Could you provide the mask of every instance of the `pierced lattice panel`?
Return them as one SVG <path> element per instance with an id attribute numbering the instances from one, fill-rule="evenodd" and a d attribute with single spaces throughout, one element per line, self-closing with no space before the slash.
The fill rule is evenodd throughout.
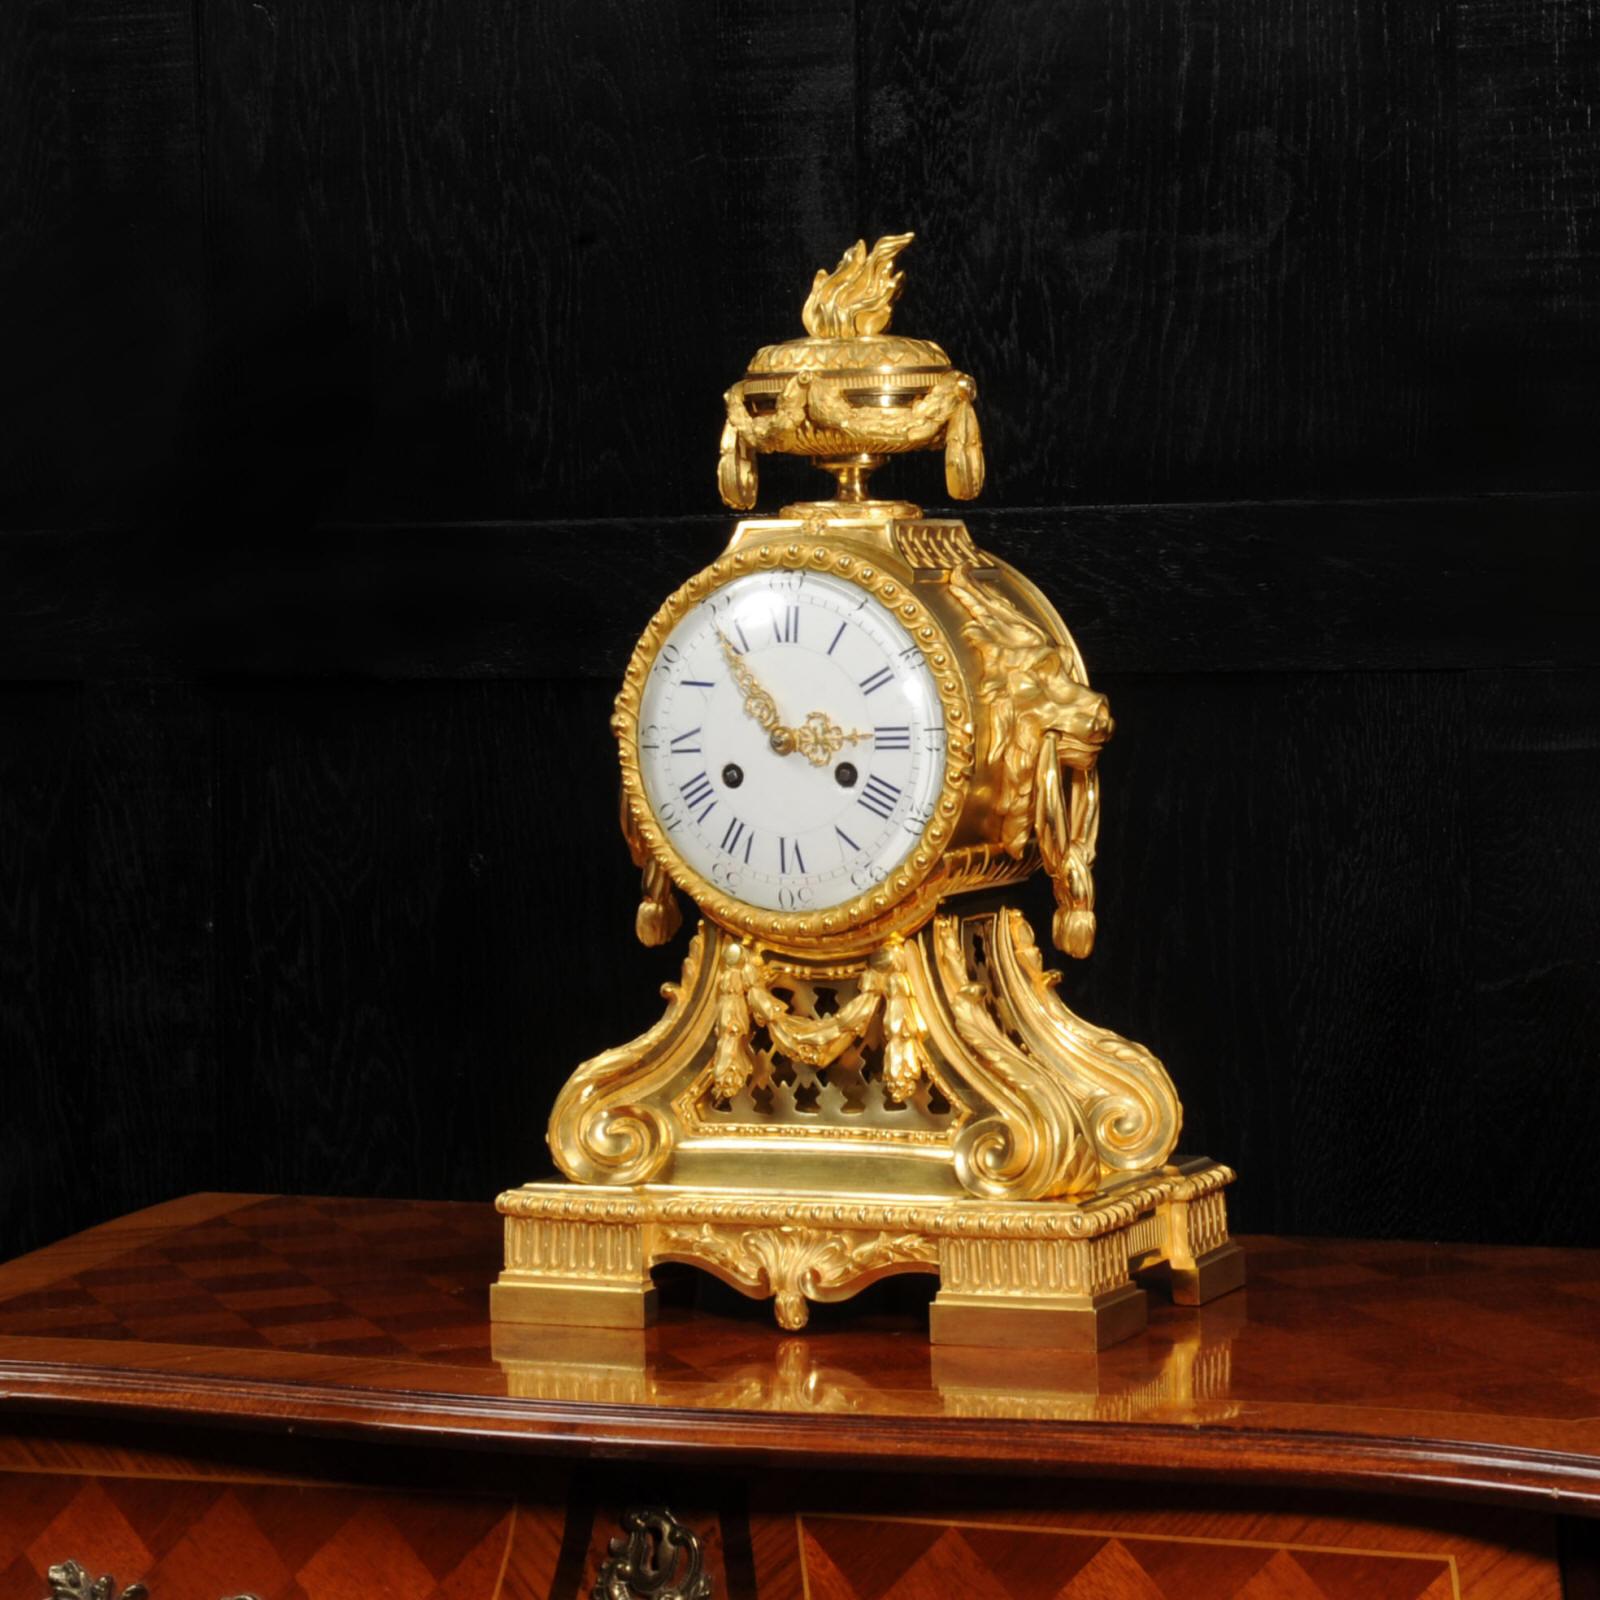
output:
<path id="1" fill-rule="evenodd" d="M 997 986 L 991 978 L 988 939 L 977 920 L 970 920 L 962 928 L 962 943 L 969 970 L 982 997 L 985 1010 L 1005 1037 L 1024 1054 L 1030 1053 L 1011 1011 L 1001 1003 Z"/>
<path id="2" fill-rule="evenodd" d="M 876 1018 L 863 1036 L 827 1067 L 816 1068 L 779 1052 L 766 1027 L 755 1027 L 748 1044 L 755 1070 L 742 1090 L 728 1101 L 716 1101 L 707 1093 L 696 1108 L 704 1121 L 717 1126 L 774 1125 L 895 1130 L 927 1136 L 944 1134 L 955 1120 L 951 1104 L 936 1086 L 923 1077 L 908 1102 L 892 1101 L 882 1082 L 882 1025 Z M 859 986 L 853 977 L 820 982 L 794 975 L 772 990 L 796 1015 L 813 1020 L 830 1016 L 855 997 Z"/>

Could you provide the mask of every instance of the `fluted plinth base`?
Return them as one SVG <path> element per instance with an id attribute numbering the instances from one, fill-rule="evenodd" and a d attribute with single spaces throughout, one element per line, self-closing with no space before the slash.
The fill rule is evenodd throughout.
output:
<path id="1" fill-rule="evenodd" d="M 806 1325 L 810 1303 L 844 1300 L 878 1279 L 900 1272 L 936 1273 L 941 1283 L 930 1317 L 930 1336 L 936 1343 L 1099 1350 L 1143 1329 L 1147 1302 L 1135 1276 L 1163 1277 L 1180 1303 L 1199 1305 L 1243 1283 L 1243 1254 L 1228 1236 L 1224 1190 L 1235 1174 L 1215 1162 L 1193 1159 L 1121 1178 L 1085 1202 L 907 1201 L 684 1189 L 667 1186 L 605 1187 L 557 1183 L 525 1185 L 498 1198 L 506 1222 L 506 1265 L 491 1293 L 496 1322 L 642 1328 L 655 1314 L 651 1267 L 666 1261 L 688 1262 L 717 1276 L 749 1296 L 774 1299 L 778 1323 L 792 1330 Z"/>

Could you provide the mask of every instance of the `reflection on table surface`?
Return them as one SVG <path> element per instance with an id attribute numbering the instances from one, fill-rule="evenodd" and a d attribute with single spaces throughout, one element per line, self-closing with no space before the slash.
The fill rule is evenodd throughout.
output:
<path id="1" fill-rule="evenodd" d="M 435 1425 L 525 1429 L 530 1408 L 572 1409 L 549 1426 L 586 1426 L 585 1406 L 646 1433 L 668 1414 L 886 1418 L 1156 1424 L 1394 1440 L 1537 1452 L 1557 1477 L 1600 1458 L 1600 1251 L 1390 1242 L 1248 1238 L 1249 1287 L 1197 1309 L 1174 1306 L 1152 1291 L 1149 1328 L 1096 1356 L 930 1346 L 927 1279 L 894 1278 L 843 1304 L 818 1307 L 804 1336 L 774 1329 L 769 1309 L 690 1269 L 661 1268 L 663 1318 L 643 1333 L 491 1325 L 487 1293 L 501 1262 L 501 1220 L 487 1204 L 197 1194 L 91 1230 L 0 1267 L 0 1373 L 15 1392 L 95 1405 L 105 1383 L 129 1379 L 148 1403 L 198 1408 L 197 1382 L 266 1386 L 258 1402 L 315 1415 L 387 1416 L 402 1402 Z"/>
<path id="2" fill-rule="evenodd" d="M 496 1324 L 491 1347 L 513 1397 L 594 1405 L 654 1406 L 793 1414 L 816 1413 L 984 1418 L 1128 1421 L 1184 1415 L 1218 1422 L 1230 1416 L 1230 1348 L 1248 1316 L 1247 1290 L 1204 1307 L 1158 1313 L 1146 1334 L 1100 1355 L 932 1346 L 912 1315 L 875 1317 L 872 1329 L 839 1329 L 795 1336 L 689 1309 L 669 1310 L 658 1325 L 642 1331 Z"/>

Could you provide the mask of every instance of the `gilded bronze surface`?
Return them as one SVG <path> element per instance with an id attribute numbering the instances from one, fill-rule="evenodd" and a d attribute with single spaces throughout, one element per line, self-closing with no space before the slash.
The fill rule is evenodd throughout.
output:
<path id="1" fill-rule="evenodd" d="M 760 452 L 808 455 L 838 480 L 839 497 L 740 521 L 724 554 L 668 598 L 639 639 L 616 704 L 625 839 L 643 878 L 635 931 L 645 944 L 664 944 L 680 926 L 679 891 L 702 913 L 660 1021 L 644 1035 L 580 1065 L 556 1100 L 547 1140 L 571 1186 L 530 1185 L 502 1196 L 508 1264 L 495 1293 L 496 1318 L 638 1327 L 652 1312 L 652 1263 L 690 1260 L 754 1296 L 771 1296 L 784 1327 L 802 1326 L 807 1300 L 840 1299 L 890 1271 L 938 1272 L 932 1328 L 936 1342 L 1095 1347 L 1142 1327 L 1145 1301 L 1131 1274 L 1159 1265 L 1179 1300 L 1209 1299 L 1242 1281 L 1242 1259 L 1228 1238 L 1223 1190 L 1233 1173 L 1209 1161 L 1171 1166 L 1182 1110 L 1164 1067 L 1147 1049 L 1081 1019 L 1064 1003 L 1025 918 L 1015 908 L 964 903 L 1043 869 L 1055 890 L 1054 944 L 1069 957 L 1087 957 L 1095 936 L 1093 868 L 1101 805 L 1096 766 L 1114 722 L 1059 614 L 1020 572 L 974 544 L 964 524 L 867 496 L 867 475 L 891 453 L 943 447 L 951 494 L 976 495 L 984 473 L 972 383 L 935 344 L 889 333 L 906 234 L 852 247 L 833 272 L 819 272 L 803 314 L 808 337 L 762 349 L 727 396 L 719 481 L 728 504 L 752 507 Z M 643 774 L 641 701 L 674 628 L 731 583 L 758 574 L 827 574 L 887 608 L 932 677 L 945 759 L 938 791 L 904 857 L 854 897 L 815 909 L 767 910 L 692 868 L 654 812 Z M 760 673 L 719 626 L 717 644 L 742 710 L 776 754 L 820 769 L 873 735 L 793 694 L 787 723 Z"/>
<path id="2" fill-rule="evenodd" d="M 985 467 L 972 378 L 953 369 L 944 349 L 932 342 L 891 335 L 887 331 L 903 277 L 892 265 L 913 235 L 884 236 L 868 251 L 861 240 L 848 250 L 832 273 L 820 269 L 801 315 L 808 337 L 761 349 L 752 360 L 745 378 L 727 390 L 718 482 L 724 503 L 740 511 L 754 508 L 758 486 L 756 456 L 782 452 L 812 457 L 836 477 L 843 502 L 866 501 L 866 476 L 890 454 L 943 447 L 947 486 L 954 499 L 973 499 L 981 492 Z"/>

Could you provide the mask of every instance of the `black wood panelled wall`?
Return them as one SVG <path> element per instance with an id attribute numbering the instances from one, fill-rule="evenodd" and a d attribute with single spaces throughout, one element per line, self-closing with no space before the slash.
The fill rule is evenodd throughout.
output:
<path id="1" fill-rule="evenodd" d="M 677 956 L 632 944 L 633 875 L 616 834 L 608 698 L 652 606 L 726 537 L 713 479 L 721 393 L 757 344 L 794 335 L 808 278 L 859 234 L 917 229 L 898 326 L 939 339 L 978 381 L 992 480 L 971 521 L 978 539 L 1032 570 L 1069 618 L 1119 721 L 1105 767 L 1100 948 L 1065 980 L 1076 1008 L 1157 1048 L 1184 1092 L 1191 1147 L 1237 1164 L 1243 1228 L 1600 1243 L 1588 1166 L 1600 1141 L 1600 122 L 1600 13 L 1590 0 L 701 0 L 103 0 L 11 0 L 0 23 L 0 1248 L 7 1252 L 197 1187 L 488 1197 L 544 1168 L 543 1117 L 571 1065 L 650 1022 Z M 937 464 L 919 460 L 884 474 L 895 492 L 936 496 Z M 806 475 L 773 467 L 763 504 L 777 505 Z"/>

